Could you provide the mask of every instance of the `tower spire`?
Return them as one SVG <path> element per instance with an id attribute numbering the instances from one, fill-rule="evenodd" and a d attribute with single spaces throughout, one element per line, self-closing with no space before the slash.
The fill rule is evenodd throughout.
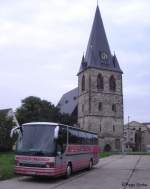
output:
<path id="1" fill-rule="evenodd" d="M 97 0 L 97 7 L 99 5 L 99 1 Z"/>
<path id="2" fill-rule="evenodd" d="M 113 61 L 113 57 L 111 53 L 105 30 L 102 19 L 100 11 L 98 4 L 98 0 L 97 1 L 97 5 L 94 19 L 92 28 L 89 39 L 86 52 L 85 55 L 84 60 L 86 63 L 86 68 L 90 68 L 105 69 L 115 71 L 122 72 L 120 68 L 119 70 L 119 66 L 115 67 L 114 66 Z M 84 71 L 82 64 L 80 67 L 79 73 L 83 71 Z"/>

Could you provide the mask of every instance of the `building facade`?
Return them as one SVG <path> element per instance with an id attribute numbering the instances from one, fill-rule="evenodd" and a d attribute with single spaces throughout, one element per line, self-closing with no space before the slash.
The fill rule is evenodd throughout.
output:
<path id="1" fill-rule="evenodd" d="M 122 138 L 124 138 L 123 142 L 123 146 L 122 150 L 123 152 L 127 152 L 134 151 L 134 150 L 136 147 L 136 139 L 135 141 L 136 130 L 133 128 L 131 128 L 127 126 L 125 127 L 124 128 L 124 137 Z"/>
<path id="2" fill-rule="evenodd" d="M 132 121 L 124 126 L 124 136 L 123 147 L 124 151 L 146 151 L 150 152 L 150 123 L 141 123 L 134 121 Z"/>

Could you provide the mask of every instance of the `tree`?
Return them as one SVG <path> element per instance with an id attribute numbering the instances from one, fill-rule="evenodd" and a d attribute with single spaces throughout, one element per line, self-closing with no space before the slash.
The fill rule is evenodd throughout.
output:
<path id="1" fill-rule="evenodd" d="M 77 121 L 76 116 L 63 113 L 63 114 L 60 115 L 60 119 L 59 122 L 65 124 L 70 125 L 74 126 L 73 125 L 77 124 Z"/>
<path id="2" fill-rule="evenodd" d="M 14 141 L 16 139 L 11 139 L 10 136 L 11 129 L 15 126 L 15 124 L 12 119 L 13 118 L 9 117 L 4 113 L 0 113 L 0 151 L 7 151 L 12 150 L 12 145 L 13 147 Z"/>
<path id="3" fill-rule="evenodd" d="M 74 118 L 74 116 L 71 116 L 67 114 L 61 114 L 59 110 L 59 108 L 55 107 L 52 103 L 45 100 L 42 100 L 38 97 L 30 96 L 22 100 L 22 104 L 21 105 L 16 111 L 16 116 L 20 124 L 21 124 L 29 122 L 36 122 L 38 121 L 43 122 L 41 121 L 50 122 L 57 122 L 65 124 L 69 124 L 71 125 L 75 123 L 76 122 Z"/>

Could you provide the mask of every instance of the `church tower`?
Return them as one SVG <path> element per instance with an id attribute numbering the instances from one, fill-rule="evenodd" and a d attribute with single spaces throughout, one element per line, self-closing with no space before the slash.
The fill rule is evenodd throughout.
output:
<path id="1" fill-rule="evenodd" d="M 99 144 L 102 150 L 109 151 L 114 150 L 118 151 L 121 150 L 121 139 L 123 135 L 123 101 L 122 80 L 122 76 L 123 72 L 120 68 L 116 55 L 112 55 L 109 46 L 104 27 L 100 12 L 99 7 L 97 6 L 94 20 L 88 44 L 85 56 L 83 55 L 80 68 L 78 74 L 78 88 L 79 92 L 78 105 L 78 123 L 81 129 L 85 129 L 91 131 L 97 132 L 99 137 Z"/>

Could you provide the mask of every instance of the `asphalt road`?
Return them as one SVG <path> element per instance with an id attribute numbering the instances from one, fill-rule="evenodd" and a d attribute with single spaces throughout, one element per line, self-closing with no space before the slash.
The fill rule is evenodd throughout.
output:
<path id="1" fill-rule="evenodd" d="M 69 179 L 65 180 L 61 178 L 53 179 L 34 179 L 30 177 L 19 177 L 9 180 L 0 182 L 0 189 L 131 189 L 129 188 L 138 189 L 150 189 L 150 156 L 140 156 L 136 155 L 132 156 L 122 155 L 115 155 L 110 157 L 106 158 L 100 160 L 99 164 L 90 171 L 83 171 L 78 173 L 74 175 Z"/>

